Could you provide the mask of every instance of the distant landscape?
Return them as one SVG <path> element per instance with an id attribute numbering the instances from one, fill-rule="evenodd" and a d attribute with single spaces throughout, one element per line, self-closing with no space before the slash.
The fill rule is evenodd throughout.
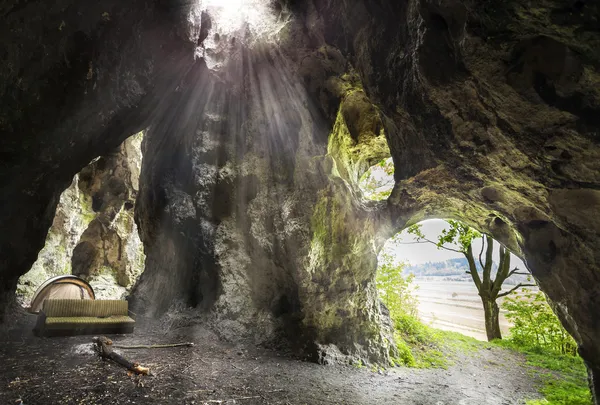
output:
<path id="1" fill-rule="evenodd" d="M 467 274 L 468 268 L 467 258 L 456 258 L 443 261 L 421 263 L 419 264 L 407 264 L 404 270 L 404 274 L 414 274 L 417 278 L 432 277 L 436 277 L 438 281 L 442 280 L 447 281 L 468 282 L 472 282 L 470 274 Z M 527 281 L 527 276 L 519 275 L 514 275 L 505 281 L 505 285 L 515 285 Z M 495 275 L 498 266 L 494 262 L 491 275 Z M 482 273 L 482 267 L 477 263 L 479 273 Z M 526 269 L 519 269 L 522 271 L 526 271 Z"/>
<path id="2" fill-rule="evenodd" d="M 438 262 L 431 262 L 413 265 L 407 265 L 404 270 L 405 274 L 415 274 L 415 294 L 419 302 L 419 317 L 423 322 L 436 328 L 458 332 L 462 333 L 480 340 L 486 340 L 485 326 L 482 305 L 476 289 L 470 275 L 466 273 L 469 267 L 465 258 L 457 258 Z M 504 336 L 508 335 L 511 324 L 504 316 L 501 309 L 500 320 L 500 326 Z M 504 283 L 508 286 L 513 286 L 520 282 L 527 282 L 527 276 L 518 275 L 512 277 Z M 495 274 L 498 266 L 494 266 L 493 273 Z"/>

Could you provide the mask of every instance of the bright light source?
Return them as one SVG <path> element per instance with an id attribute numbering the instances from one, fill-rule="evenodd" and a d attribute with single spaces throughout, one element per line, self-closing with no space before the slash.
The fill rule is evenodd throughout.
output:
<path id="1" fill-rule="evenodd" d="M 263 14 L 263 17 L 267 15 L 264 4 L 260 1 L 244 0 L 201 0 L 201 4 L 211 17 L 219 30 L 228 33 L 232 33 L 242 28 L 245 21 L 252 26 L 254 21 L 259 13 Z"/>
<path id="2" fill-rule="evenodd" d="M 191 19 L 191 24 L 200 29 L 201 17 L 202 12 L 206 12 L 211 17 L 211 28 L 201 48 L 198 52 L 198 56 L 204 57 L 211 68 L 220 66 L 223 62 L 223 53 L 228 41 L 233 37 L 242 42 L 248 41 L 269 40 L 281 29 L 285 22 L 280 21 L 268 4 L 270 0 L 198 0 L 197 5 L 192 12 Z M 221 53 L 220 57 L 210 56 Z"/>

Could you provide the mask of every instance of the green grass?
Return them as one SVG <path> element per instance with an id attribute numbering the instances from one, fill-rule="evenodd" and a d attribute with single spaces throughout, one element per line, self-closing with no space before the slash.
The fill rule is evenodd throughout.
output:
<path id="1" fill-rule="evenodd" d="M 452 364 L 456 354 L 475 353 L 480 350 L 494 346 L 516 351 L 525 355 L 526 363 L 531 373 L 539 378 L 542 384 L 540 394 L 545 398 L 528 400 L 526 405 L 592 405 L 591 395 L 587 382 L 587 373 L 586 368 L 581 358 L 567 355 L 563 355 L 535 348 L 526 348 L 518 346 L 509 340 L 500 340 L 489 343 L 480 341 L 456 332 L 444 331 L 432 328 L 409 316 L 402 316 L 395 321 L 397 346 L 400 356 L 393 361 L 397 364 L 417 368 L 446 368 Z"/>
<path id="2" fill-rule="evenodd" d="M 457 332 L 446 331 L 434 329 L 437 339 L 441 341 L 448 354 L 455 355 L 458 353 L 474 353 L 491 345 L 489 343 L 480 341 L 471 337 L 467 336 Z"/>
<path id="3" fill-rule="evenodd" d="M 396 328 L 395 337 L 399 354 L 397 358 L 393 359 L 396 364 L 417 368 L 441 368 L 445 369 L 452 364 L 455 356 L 460 353 L 473 353 L 490 345 L 456 332 L 445 331 L 433 328 L 424 324 L 412 316 L 406 315 L 397 317 L 395 324 Z"/>
<path id="4" fill-rule="evenodd" d="M 399 356 L 393 359 L 395 364 L 416 368 L 447 368 L 448 362 L 441 350 L 441 341 L 438 337 L 435 330 L 424 324 L 414 317 L 409 315 L 404 314 L 396 317 L 394 322 L 396 331 L 395 336 Z"/>
<path id="5" fill-rule="evenodd" d="M 543 399 L 527 400 L 526 405 L 592 405 L 592 400 L 587 381 L 587 371 L 582 359 L 578 357 L 559 354 L 534 348 L 526 348 L 520 347 L 508 340 L 494 341 L 494 345 L 517 351 L 525 355 L 527 364 L 536 375 L 540 377 L 543 385 L 540 392 L 544 397 Z"/>

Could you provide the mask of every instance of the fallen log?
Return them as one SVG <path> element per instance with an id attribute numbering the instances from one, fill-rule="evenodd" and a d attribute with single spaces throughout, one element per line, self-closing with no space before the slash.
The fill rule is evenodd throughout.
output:
<path id="1" fill-rule="evenodd" d="M 133 362 L 128 360 L 119 354 L 112 350 L 113 341 L 103 336 L 99 337 L 94 337 L 93 341 L 95 344 L 94 348 L 99 355 L 103 358 L 109 359 L 125 367 L 129 370 L 138 374 L 149 375 L 150 369 L 146 367 L 142 367 L 139 363 Z"/>
<path id="2" fill-rule="evenodd" d="M 144 345 L 113 345 L 113 347 L 121 349 L 151 349 L 164 348 L 187 347 L 193 347 L 195 343 L 187 342 L 185 343 L 166 344 Z"/>

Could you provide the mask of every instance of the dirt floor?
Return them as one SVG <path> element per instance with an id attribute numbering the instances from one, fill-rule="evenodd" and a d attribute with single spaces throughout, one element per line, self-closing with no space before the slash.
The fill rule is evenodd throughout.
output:
<path id="1" fill-rule="evenodd" d="M 110 336 L 117 345 L 154 344 L 192 341 L 193 347 L 158 349 L 121 349 L 121 354 L 151 368 L 152 376 L 131 376 L 119 365 L 100 359 L 92 349 L 91 336 L 51 338 L 35 338 L 27 328 L 3 334 L 0 349 L 0 404 L 44 405 L 49 404 L 190 404 L 294 405 L 336 404 L 493 405 L 523 404 L 526 399 L 538 398 L 536 378 L 523 366 L 524 360 L 518 354 L 500 349 L 483 349 L 478 352 L 458 355 L 453 366 L 446 369 L 422 369 L 396 368 L 383 372 L 374 372 L 365 367 L 360 369 L 352 366 L 324 366 L 300 361 L 260 348 L 235 346 L 221 341 L 211 332 L 201 327 L 188 327 L 164 334 L 160 331 L 142 331 L 130 335 Z"/>

